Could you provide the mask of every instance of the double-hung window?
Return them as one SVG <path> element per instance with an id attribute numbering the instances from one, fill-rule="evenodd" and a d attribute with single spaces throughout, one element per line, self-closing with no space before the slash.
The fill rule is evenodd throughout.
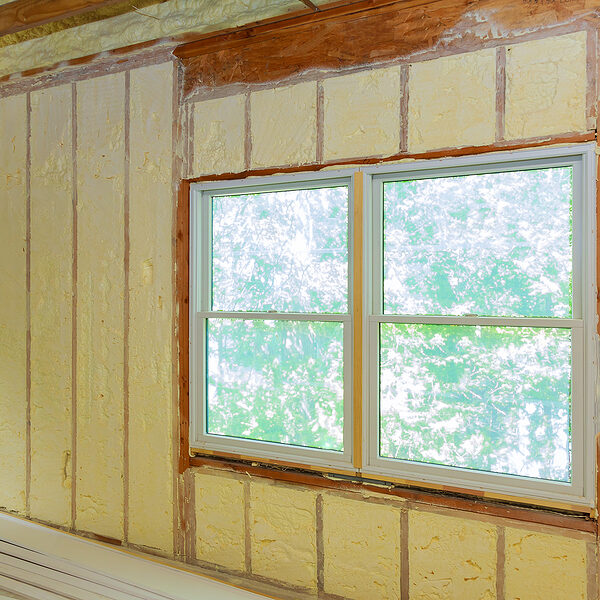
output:
<path id="1" fill-rule="evenodd" d="M 195 448 L 328 467 L 351 464 L 351 341 L 351 230 L 352 182 L 347 172 L 305 177 L 301 175 L 246 182 L 198 185 L 192 189 L 192 350 L 191 363 L 192 409 L 191 446 Z"/>
<path id="2" fill-rule="evenodd" d="M 494 495 L 591 505 L 593 501 L 595 412 L 595 270 L 594 154 L 588 145 L 388 165 L 336 172 L 194 185 L 192 194 L 191 449 L 273 460 L 379 479 L 487 492 Z M 365 282 L 359 298 L 352 296 L 352 279 Z"/>
<path id="3" fill-rule="evenodd" d="M 372 194 L 368 213 L 372 221 L 370 246 L 371 282 L 368 323 L 368 399 L 366 413 L 368 443 L 366 468 L 374 472 L 465 488 L 508 493 L 518 496 L 579 500 L 590 498 L 593 469 L 593 375 L 594 345 L 591 325 L 594 321 L 593 231 L 595 216 L 587 197 L 592 192 L 587 185 L 592 164 L 588 147 L 571 150 L 557 149 L 423 163 L 394 169 L 371 169 L 368 186 Z"/>

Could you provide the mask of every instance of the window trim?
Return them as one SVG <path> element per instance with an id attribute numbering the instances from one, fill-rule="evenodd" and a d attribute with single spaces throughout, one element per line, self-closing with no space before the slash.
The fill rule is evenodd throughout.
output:
<path id="1" fill-rule="evenodd" d="M 283 176 L 262 177 L 215 182 L 193 183 L 190 188 L 190 305 L 189 334 L 190 374 L 189 379 L 190 401 L 190 445 L 193 451 L 207 451 L 277 461 L 311 465 L 319 468 L 339 470 L 353 469 L 353 422 L 354 410 L 352 398 L 353 392 L 353 354 L 352 348 L 354 337 L 353 321 L 354 257 L 354 169 L 345 169 L 318 173 L 300 173 Z M 227 318 L 254 318 L 267 320 L 296 321 L 329 321 L 343 323 L 344 369 L 344 448 L 343 452 L 262 441 L 204 434 L 206 411 L 203 385 L 204 379 L 204 366 L 197 371 L 191 367 L 195 364 L 206 365 L 205 354 L 205 324 L 212 315 Z M 322 188 L 324 184 L 339 184 L 348 186 L 348 312 L 339 315 L 310 313 L 223 312 L 209 310 L 210 268 L 210 228 L 209 208 L 210 198 L 218 192 L 239 193 L 254 193 L 259 191 Z M 202 261 L 197 265 L 198 239 L 201 246 Z M 201 310 L 195 311 L 199 303 Z"/>
<path id="2" fill-rule="evenodd" d="M 373 479 L 391 484 L 426 489 L 452 491 L 477 497 L 487 497 L 510 502 L 561 510 L 595 514 L 594 474 L 596 450 L 595 424 L 590 417 L 595 415 L 595 391 L 594 370 L 588 369 L 585 391 L 592 409 L 586 409 L 585 495 L 564 494 L 557 498 L 546 493 L 522 495 L 520 490 L 495 490 L 486 485 L 465 485 L 453 477 L 450 484 L 410 477 L 405 473 L 395 471 L 393 475 L 381 474 L 371 468 L 368 460 L 367 437 L 362 430 L 354 430 L 355 450 L 362 443 L 363 449 L 350 466 L 321 465 L 314 461 L 304 463 L 295 456 L 290 460 L 279 455 L 274 458 L 260 457 L 251 452 L 216 451 L 197 447 L 188 437 L 188 412 L 191 408 L 186 365 L 181 370 L 181 428 L 185 430 L 181 435 L 180 472 L 184 472 L 187 467 L 222 462 L 224 468 L 232 468 L 230 460 L 247 461 L 239 466 L 252 462 L 267 477 L 279 478 L 277 466 L 295 469 L 296 475 L 287 470 L 285 480 L 301 479 L 303 470 L 317 472 L 329 479 L 328 473 L 340 473 L 346 482 L 350 479 L 367 485 Z M 355 183 L 354 196 L 356 221 L 353 226 L 357 233 L 363 227 L 365 244 L 371 234 L 371 222 L 368 212 L 370 193 L 369 178 L 379 173 L 413 170 L 420 166 L 430 168 L 435 164 L 447 166 L 466 165 L 488 165 L 498 160 L 519 160 L 540 155 L 544 157 L 581 155 L 586 173 L 583 192 L 587 200 L 585 236 L 593 242 L 584 244 L 587 265 L 585 286 L 588 318 L 584 341 L 588 364 L 596 364 L 596 335 L 594 325 L 596 317 L 595 277 L 595 144 L 586 138 L 574 136 L 564 141 L 570 145 L 556 146 L 556 139 L 530 145 L 528 149 L 512 143 L 513 150 L 501 152 L 472 148 L 468 157 L 462 149 L 428 153 L 419 156 L 419 162 L 393 163 L 389 159 L 357 161 L 346 161 L 351 166 L 337 172 L 352 174 Z M 177 275 L 185 285 L 179 291 L 183 331 L 187 332 L 188 304 L 186 296 L 189 292 L 188 279 L 193 275 L 187 268 L 190 255 L 187 246 L 193 236 L 184 234 L 189 226 L 190 190 L 191 186 L 204 185 L 215 189 L 232 187 L 236 181 L 242 183 L 259 182 L 259 178 L 237 180 L 234 174 L 208 175 L 192 180 L 183 181 L 181 185 L 178 236 L 178 274 L 182 264 L 185 272 Z M 319 171 L 320 165 L 305 167 L 250 171 L 237 176 L 263 176 L 268 182 L 321 179 L 335 171 Z M 353 314 L 355 321 L 354 349 L 361 332 L 363 349 L 367 344 L 368 319 L 359 327 L 369 303 L 367 278 L 365 269 L 362 297 L 355 298 Z M 363 355 L 357 351 L 353 361 L 354 371 L 353 405 L 360 406 L 362 396 L 367 388 L 367 363 L 358 369 Z M 353 273 L 360 280 L 364 268 L 369 269 L 366 250 L 356 246 L 351 250 L 355 261 Z M 191 340 L 182 332 L 181 356 L 186 357 L 186 348 L 191 349 Z M 366 400 L 359 414 L 355 411 L 352 422 L 358 426 L 365 417 Z M 357 315 L 355 309 L 363 301 L 366 308 Z M 377 163 L 377 167 L 355 166 L 356 162 L 363 165 Z M 363 195 L 365 199 L 363 210 L 359 210 Z M 364 185 L 359 184 L 364 174 Z M 408 498 L 412 493 L 407 489 Z"/>
<path id="3" fill-rule="evenodd" d="M 371 273 L 371 280 L 365 284 L 364 339 L 363 351 L 370 360 L 363 367 L 363 394 L 367 400 L 363 405 L 363 462 L 366 472 L 385 477 L 402 475 L 411 481 L 466 488 L 484 493 L 493 493 L 542 500 L 550 499 L 593 506 L 595 502 L 595 419 L 596 415 L 595 388 L 596 344 L 594 326 L 596 315 L 595 274 L 595 152 L 592 143 L 569 146 L 493 153 L 466 157 L 419 161 L 396 165 L 385 164 L 363 169 L 365 175 L 364 192 L 366 198 L 364 215 L 366 236 L 365 269 Z M 378 330 L 380 322 L 446 322 L 456 324 L 490 324 L 514 322 L 523 326 L 539 324 L 550 319 L 477 317 L 396 317 L 373 310 L 377 299 L 373 291 L 378 284 L 377 273 L 381 273 L 379 223 L 382 224 L 380 207 L 382 199 L 377 197 L 375 186 L 385 180 L 411 179 L 507 171 L 537 164 L 550 167 L 552 163 L 574 166 L 573 217 L 574 244 L 573 255 L 574 319 L 551 319 L 555 323 L 570 326 L 573 332 L 573 367 L 572 404 L 573 418 L 572 483 L 553 482 L 531 478 L 378 457 L 378 393 L 377 389 L 378 357 Z M 577 263 L 582 264 L 579 276 Z M 584 439 L 576 437 L 578 430 Z"/>

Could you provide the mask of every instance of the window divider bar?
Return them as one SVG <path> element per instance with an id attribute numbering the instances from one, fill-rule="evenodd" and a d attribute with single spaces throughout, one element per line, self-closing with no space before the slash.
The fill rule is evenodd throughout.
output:
<path id="1" fill-rule="evenodd" d="M 199 311 L 196 316 L 200 319 L 230 319 L 253 320 L 269 320 L 292 321 L 305 321 L 336 322 L 347 323 L 351 321 L 351 314 L 342 314 L 302 313 L 267 312 L 241 311 Z"/>
<path id="2" fill-rule="evenodd" d="M 370 315 L 369 320 L 375 323 L 431 324 L 448 325 L 487 326 L 514 327 L 566 328 L 567 329 L 576 329 L 583 328 L 583 319 L 558 318 L 500 317 L 458 316 L 442 316 L 396 315 Z"/>
<path id="3" fill-rule="evenodd" d="M 364 191 L 363 180 L 363 173 L 359 171 L 354 174 L 353 183 L 353 272 L 352 276 L 353 288 L 352 300 L 353 318 L 353 326 L 352 367 L 353 379 L 352 386 L 353 410 L 352 431 L 353 435 L 352 454 L 353 465 L 355 469 L 362 469 L 363 450 L 362 446 L 363 436 L 363 400 L 362 396 L 363 388 L 363 285 L 363 233 L 364 229 L 363 214 Z"/>

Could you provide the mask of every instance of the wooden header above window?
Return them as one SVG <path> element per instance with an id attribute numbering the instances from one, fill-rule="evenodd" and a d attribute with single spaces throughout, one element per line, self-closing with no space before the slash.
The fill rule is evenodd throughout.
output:
<path id="1" fill-rule="evenodd" d="M 336 70 L 358 68 L 400 60 L 425 60 L 445 55 L 478 50 L 488 47 L 587 29 L 593 36 L 600 23 L 600 0 L 543 1 L 539 0 L 341 0 L 317 5 L 310 0 L 298 0 L 298 10 L 235 28 L 205 33 L 189 32 L 121 47 L 110 51 L 122 61 L 127 56 L 160 43 L 162 49 L 174 48 L 173 54 L 181 60 L 185 68 L 184 92 L 187 97 L 232 84 L 244 85 L 261 84 L 294 78 L 312 70 Z M 16 0 L 0 6 L 0 37 L 13 33 L 39 29 L 45 24 L 61 22 L 66 27 L 73 26 L 72 18 L 78 15 L 94 20 L 131 11 L 167 0 L 140 0 L 135 6 L 123 0 Z M 85 65 L 106 54 L 98 53 L 24 72 L 28 77 L 69 65 Z"/>
<path id="2" fill-rule="evenodd" d="M 573 31 L 597 25 L 598 16 L 594 10 L 600 6 L 600 0 L 574 0 L 570 2 L 539 2 L 535 0 L 360 0 L 356 2 L 323 5 L 318 12 L 289 15 L 286 19 L 271 20 L 235 30 L 209 35 L 178 47 L 174 53 L 185 65 L 185 92 L 188 96 L 201 89 L 214 88 L 232 84 L 261 84 L 289 79 L 311 70 L 332 70 L 347 69 L 416 56 L 432 58 L 439 55 L 472 51 L 525 37 L 529 39 Z"/>

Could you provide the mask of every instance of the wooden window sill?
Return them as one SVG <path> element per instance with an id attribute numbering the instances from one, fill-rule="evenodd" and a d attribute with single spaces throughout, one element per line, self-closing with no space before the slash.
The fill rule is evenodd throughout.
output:
<path id="1" fill-rule="evenodd" d="M 193 449 L 194 455 L 189 458 L 189 467 L 210 467 L 218 470 L 231 471 L 296 484 L 329 489 L 359 492 L 368 491 L 432 506 L 481 514 L 493 517 L 507 518 L 529 523 L 558 527 L 581 532 L 596 533 L 598 525 L 596 510 L 588 506 L 528 499 L 465 489 L 406 481 L 385 479 L 358 472 L 324 471 L 308 466 L 282 462 L 270 462 L 264 459 L 218 454 Z"/>

